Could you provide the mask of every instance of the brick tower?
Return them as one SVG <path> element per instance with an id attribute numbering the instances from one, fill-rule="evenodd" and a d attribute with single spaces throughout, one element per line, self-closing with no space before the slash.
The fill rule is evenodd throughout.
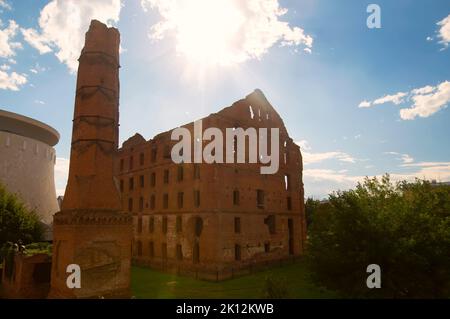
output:
<path id="1" fill-rule="evenodd" d="M 50 298 L 78 298 L 123 297 L 129 296 L 132 231 L 132 219 L 130 215 L 121 211 L 121 203 L 117 186 L 113 176 L 113 161 L 118 145 L 119 95 L 119 53 L 120 35 L 117 29 L 111 28 L 93 19 L 86 35 L 85 45 L 80 55 L 76 92 L 69 176 L 61 211 L 54 215 L 53 256 Z M 68 289 L 66 282 L 67 278 L 70 274 L 65 271 L 70 264 L 78 264 L 81 269 L 81 288 Z"/>

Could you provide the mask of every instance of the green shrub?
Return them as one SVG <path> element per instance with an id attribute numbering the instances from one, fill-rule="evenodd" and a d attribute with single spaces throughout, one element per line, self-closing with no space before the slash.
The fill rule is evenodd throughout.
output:
<path id="1" fill-rule="evenodd" d="M 308 257 L 314 280 L 330 289 L 336 290 L 347 296 L 354 297 L 407 298 L 448 298 L 450 294 L 450 186 L 436 186 L 424 181 L 392 183 L 387 174 L 381 179 L 367 179 L 354 190 L 335 193 L 329 196 L 329 205 L 316 214 L 309 230 Z M 378 264 L 381 268 L 381 289 L 367 289 L 366 280 L 369 275 L 366 271 L 368 264 Z"/>
<path id="2" fill-rule="evenodd" d="M 52 244 L 51 244 L 47 242 L 39 242 L 37 243 L 33 243 L 25 246 L 25 253 L 26 255 L 45 254 L 51 255 L 52 249 Z"/>
<path id="3" fill-rule="evenodd" d="M 3 271 L 4 271 L 7 278 L 11 278 L 13 272 L 15 251 L 14 246 L 12 243 L 6 243 L 0 247 L 0 258 L 3 262 Z"/>
<path id="4" fill-rule="evenodd" d="M 41 225 L 40 220 L 36 213 L 27 209 L 23 203 L 18 199 L 16 195 L 9 193 L 0 183 L 0 247 L 9 242 L 17 243 L 20 239 L 25 244 L 41 241 L 43 237 L 43 228 Z"/>
<path id="5" fill-rule="evenodd" d="M 307 199 L 305 203 L 305 211 L 307 227 L 309 227 L 311 224 L 313 220 L 314 216 L 317 211 L 320 204 L 320 200 L 316 200 L 310 197 L 310 198 Z"/>

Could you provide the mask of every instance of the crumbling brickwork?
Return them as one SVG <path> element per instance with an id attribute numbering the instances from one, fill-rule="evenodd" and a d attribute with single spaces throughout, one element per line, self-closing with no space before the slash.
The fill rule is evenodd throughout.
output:
<path id="1" fill-rule="evenodd" d="M 121 297 L 130 296 L 130 281 L 132 226 L 132 215 L 122 211 L 119 193 L 114 181 L 113 171 L 114 157 L 118 148 L 119 104 L 119 51 L 120 35 L 117 29 L 109 27 L 93 19 L 86 35 L 86 41 L 79 60 L 72 138 L 69 177 L 61 211 L 55 214 L 53 226 L 54 230 L 53 251 L 50 298 L 80 298 Z M 74 289 L 67 286 L 67 267 L 72 264 L 79 265 L 81 272 L 81 288 Z"/>
<path id="2" fill-rule="evenodd" d="M 5 269 L 3 269 L 2 279 L 0 289 L 0 298 L 17 299 L 41 299 L 46 298 L 49 291 L 50 285 L 51 256 L 45 254 L 40 254 L 29 256 L 22 253 L 16 253 L 11 264 L 5 263 Z"/>
<path id="3" fill-rule="evenodd" d="M 203 130 L 213 126 L 225 132 L 226 128 L 280 128 L 280 164 L 278 172 L 272 175 L 260 174 L 260 163 L 255 164 L 197 163 L 174 164 L 170 155 L 172 147 L 178 141 L 171 141 L 171 131 L 162 133 L 147 142 L 139 133 L 125 141 L 118 152 L 115 163 L 115 174 L 120 190 L 123 210 L 133 213 L 134 226 L 133 259 L 136 263 L 161 269 L 174 270 L 206 279 L 219 280 L 230 277 L 242 270 L 257 265 L 302 255 L 306 238 L 302 173 L 302 159 L 299 147 L 290 138 L 282 120 L 259 89 L 252 94 L 217 113 L 202 119 Z M 184 126 L 194 135 L 194 122 Z M 203 141 L 204 146 L 209 142 Z"/>

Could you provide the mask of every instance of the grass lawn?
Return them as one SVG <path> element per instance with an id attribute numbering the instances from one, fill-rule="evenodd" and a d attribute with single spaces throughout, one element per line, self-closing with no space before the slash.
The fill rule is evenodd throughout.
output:
<path id="1" fill-rule="evenodd" d="M 338 298 L 337 294 L 318 287 L 312 284 L 309 278 L 309 273 L 303 262 L 297 262 L 296 263 L 279 267 L 275 267 L 270 270 L 261 272 L 238 278 L 219 282 L 212 282 L 197 280 L 193 278 L 178 276 L 140 267 L 132 267 L 131 284 L 133 293 L 136 298 L 182 298 L 180 299 L 193 298 L 261 298 L 265 280 L 270 274 L 273 278 L 287 281 L 289 294 L 290 298 Z"/>

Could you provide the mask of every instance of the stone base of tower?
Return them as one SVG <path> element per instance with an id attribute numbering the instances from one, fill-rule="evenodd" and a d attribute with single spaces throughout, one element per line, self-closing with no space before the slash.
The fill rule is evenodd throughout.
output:
<path id="1" fill-rule="evenodd" d="M 54 215 L 53 234 L 53 246 L 51 286 L 48 298 L 131 298 L 130 281 L 132 242 L 132 216 L 127 213 L 116 211 L 82 210 L 75 210 L 71 211 L 62 211 Z M 67 278 L 72 273 L 67 273 L 67 266 L 73 264 L 80 265 L 81 274 L 81 288 L 67 288 Z"/>

